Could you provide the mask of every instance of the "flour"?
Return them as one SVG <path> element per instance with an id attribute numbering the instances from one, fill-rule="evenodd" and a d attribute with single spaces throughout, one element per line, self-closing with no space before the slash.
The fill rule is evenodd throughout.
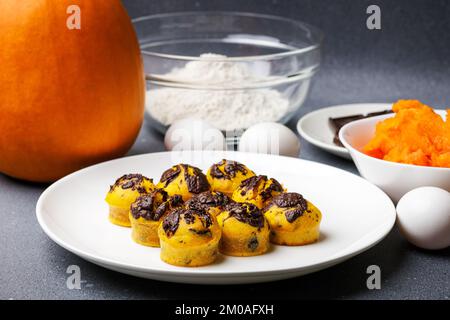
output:
<path id="1" fill-rule="evenodd" d="M 226 56 L 209 53 L 200 55 L 201 60 L 188 62 L 183 68 L 177 68 L 171 71 L 167 76 L 179 80 L 177 81 L 185 82 L 209 84 L 222 84 L 220 83 L 228 84 L 231 82 L 242 82 L 246 80 L 255 80 L 255 78 L 245 62 L 237 62 L 218 60 L 219 59 L 226 59 Z"/>
<path id="2" fill-rule="evenodd" d="M 283 98 L 277 90 L 269 89 L 244 89 L 222 90 L 201 90 L 170 88 L 161 88 L 147 91 L 147 108 L 154 119 L 166 125 L 171 124 L 174 120 L 190 117 L 198 117 L 223 130 L 243 129 L 260 122 L 271 121 L 277 121 L 287 113 L 289 105 L 288 100 Z M 218 85 L 222 84 L 238 86 L 249 80 L 254 81 L 259 79 L 254 71 L 249 69 L 247 64 L 242 62 L 222 61 L 216 59 L 226 59 L 226 56 L 211 54 L 201 54 L 202 60 L 189 62 L 183 68 L 175 69 L 163 76 L 171 79 L 175 79 L 179 82 L 186 82 L 198 84 Z"/>

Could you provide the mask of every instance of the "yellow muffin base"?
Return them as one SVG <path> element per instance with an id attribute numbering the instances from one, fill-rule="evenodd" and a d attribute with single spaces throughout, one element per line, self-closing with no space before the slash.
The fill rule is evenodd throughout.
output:
<path id="1" fill-rule="evenodd" d="M 212 178 L 208 175 L 207 178 L 208 182 L 209 182 L 211 187 L 211 191 L 217 192 L 221 192 L 226 195 L 230 197 L 232 196 L 233 192 L 235 189 L 233 182 L 229 180 Z"/>
<path id="2" fill-rule="evenodd" d="M 251 195 L 250 197 L 247 195 L 242 196 L 240 193 L 241 192 L 234 192 L 232 196 L 231 197 L 233 201 L 241 203 L 248 203 L 253 204 L 260 209 L 264 208 L 265 204 L 269 201 L 264 202 L 260 196 L 252 197 Z"/>
<path id="3" fill-rule="evenodd" d="M 270 243 L 268 234 L 258 234 L 256 237 L 258 241 L 258 246 L 256 250 L 250 250 L 249 245 L 250 238 L 243 238 L 242 236 L 238 237 L 234 237 L 229 235 L 222 234 L 222 238 L 220 243 L 219 250 L 224 255 L 240 257 L 253 256 L 261 255 L 267 252 L 270 247 Z"/>
<path id="4" fill-rule="evenodd" d="M 318 241 L 320 234 L 319 230 L 319 226 L 313 228 L 307 229 L 298 229 L 293 231 L 271 230 L 270 241 L 271 243 L 279 245 L 294 246 L 298 246 L 310 244 Z"/>
<path id="5" fill-rule="evenodd" d="M 217 217 L 218 223 L 222 230 L 222 236 L 219 247 L 220 252 L 225 255 L 241 257 L 250 256 L 255 256 L 263 254 L 270 248 L 270 243 L 269 239 L 270 235 L 269 226 L 266 220 L 264 222 L 264 226 L 260 229 L 259 229 L 248 224 L 240 221 L 235 218 L 230 218 L 229 212 L 225 211 Z M 252 248 L 251 241 L 254 237 L 257 240 L 255 248 Z"/>
<path id="6" fill-rule="evenodd" d="M 141 245 L 153 247 L 160 247 L 160 242 L 158 234 L 158 228 L 161 221 L 148 221 L 143 218 L 135 219 L 130 216 L 132 232 L 131 236 L 133 240 L 137 243 Z"/>
<path id="7" fill-rule="evenodd" d="M 275 244 L 291 246 L 299 246 L 313 243 L 319 240 L 320 232 L 320 224 L 322 217 L 321 211 L 310 202 L 307 201 L 307 211 L 301 216 L 296 219 L 293 223 L 289 223 L 286 219 L 285 213 L 285 209 L 277 207 L 270 208 L 265 214 L 265 216 L 271 227 L 270 237 L 270 241 Z"/>
<path id="8" fill-rule="evenodd" d="M 218 244 L 220 237 L 218 237 L 205 244 L 198 246 L 193 247 L 179 246 L 175 246 L 170 243 L 163 240 L 162 239 L 160 243 L 161 247 L 161 251 L 160 258 L 165 262 L 172 265 L 186 267 L 197 267 L 212 264 L 216 259 L 219 254 Z"/>
<path id="9" fill-rule="evenodd" d="M 119 226 L 126 227 L 131 227 L 131 223 L 129 217 L 129 209 L 125 209 L 120 207 L 114 206 L 110 206 L 109 215 L 109 221 L 114 224 Z"/>

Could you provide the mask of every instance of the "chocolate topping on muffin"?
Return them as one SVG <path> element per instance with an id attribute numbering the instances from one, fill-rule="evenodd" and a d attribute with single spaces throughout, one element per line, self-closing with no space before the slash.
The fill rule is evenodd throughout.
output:
<path id="1" fill-rule="evenodd" d="M 239 221 L 250 225 L 259 229 L 264 227 L 265 218 L 262 213 L 257 206 L 249 203 L 232 203 L 225 207 L 229 213 L 229 217 L 234 217 Z"/>
<path id="2" fill-rule="evenodd" d="M 268 187 L 261 192 L 261 195 L 264 201 L 265 201 L 271 198 L 272 196 L 272 192 L 282 192 L 284 191 L 282 186 L 277 180 L 272 178 L 271 180 L 272 182 Z"/>
<path id="3" fill-rule="evenodd" d="M 242 181 L 239 187 L 242 189 L 241 194 L 241 195 L 245 195 L 247 191 L 254 190 L 255 190 L 262 181 L 266 181 L 267 180 L 267 176 L 263 176 L 261 175 L 259 176 L 254 176 L 249 178 Z"/>
<path id="4" fill-rule="evenodd" d="M 248 169 L 242 164 L 238 162 L 224 159 L 222 161 L 212 166 L 210 172 L 211 176 L 215 178 L 224 179 L 230 180 L 235 177 L 237 172 L 240 172 L 245 175 L 248 173 Z M 224 166 L 224 171 L 220 171 L 220 166 Z"/>
<path id="5" fill-rule="evenodd" d="M 176 232 L 179 226 L 181 217 L 185 220 L 186 224 L 193 224 L 195 221 L 195 216 L 199 217 L 202 224 L 205 229 L 209 228 L 212 224 L 212 220 L 210 215 L 206 212 L 193 210 L 189 209 L 183 209 L 179 208 L 181 209 L 176 209 L 171 212 L 164 218 L 162 226 L 167 236 L 169 237 L 173 236 Z M 201 232 L 200 230 L 196 233 Z"/>
<path id="6" fill-rule="evenodd" d="M 191 175 L 188 174 L 188 166 L 184 165 L 182 166 L 185 166 L 185 178 L 189 192 L 197 194 L 209 190 L 210 187 L 206 177 L 202 171 L 199 168 L 190 166 L 193 170 L 193 174 Z"/>
<path id="7" fill-rule="evenodd" d="M 160 181 L 164 183 L 166 188 L 172 181 L 176 179 L 181 172 L 181 170 L 180 166 L 177 165 L 165 171 L 162 175 Z"/>
<path id="8" fill-rule="evenodd" d="M 196 167 L 191 166 L 184 164 L 179 164 L 165 171 L 162 175 L 160 181 L 164 183 L 166 187 L 174 180 L 178 177 L 183 169 L 184 171 L 184 176 L 187 186 L 189 192 L 197 194 L 205 191 L 209 190 L 209 184 L 206 177 L 200 169 Z M 191 168 L 193 172 L 190 175 L 187 169 Z"/>
<path id="9" fill-rule="evenodd" d="M 283 193 L 273 198 L 268 206 L 264 210 L 264 212 L 268 210 L 275 205 L 281 208 L 286 208 L 285 212 L 286 220 L 290 223 L 294 222 L 298 218 L 304 214 L 308 207 L 307 202 L 301 194 L 295 193 Z"/>
<path id="10" fill-rule="evenodd" d="M 124 175 L 118 179 L 116 181 L 111 187 L 110 185 L 110 191 L 113 191 L 115 188 L 120 187 L 125 190 L 127 189 L 131 189 L 133 191 L 137 191 L 140 193 L 146 193 L 146 191 L 142 184 L 145 178 L 153 183 L 153 180 L 146 177 L 141 174 L 127 174 L 125 175 Z"/>
<path id="11" fill-rule="evenodd" d="M 168 214 L 164 219 L 162 225 L 165 232 L 168 237 L 170 237 L 174 235 L 178 228 L 179 224 L 180 216 L 182 209 L 177 209 Z"/>
<path id="12" fill-rule="evenodd" d="M 242 189 L 241 194 L 243 197 L 248 191 L 252 190 L 256 193 L 258 186 L 262 183 L 268 183 L 269 181 L 273 181 L 268 187 L 261 191 L 261 196 L 264 200 L 268 200 L 272 196 L 272 192 L 283 192 L 283 189 L 280 183 L 275 179 L 268 179 L 267 176 L 261 175 L 259 176 L 254 176 L 247 179 L 241 182 L 240 187 Z"/>
<path id="13" fill-rule="evenodd" d="M 163 203 L 155 210 L 155 214 L 160 217 L 161 217 L 166 213 L 175 208 L 181 207 L 182 206 L 184 202 L 181 196 L 182 195 L 174 195 L 171 197 L 169 197 L 169 199 Z"/>
<path id="14" fill-rule="evenodd" d="M 156 190 L 151 193 L 146 195 L 140 196 L 131 206 L 131 213 L 134 218 L 138 219 L 141 217 L 147 220 L 159 221 L 170 209 L 180 206 L 183 202 L 181 196 L 175 195 L 169 198 L 167 194 L 164 190 Z M 160 200 L 156 197 L 161 194 L 162 198 Z"/>
<path id="15" fill-rule="evenodd" d="M 223 193 L 219 192 L 206 191 L 192 197 L 186 204 L 188 209 L 208 211 L 207 210 L 212 207 L 223 207 L 230 203 L 231 199 Z"/>

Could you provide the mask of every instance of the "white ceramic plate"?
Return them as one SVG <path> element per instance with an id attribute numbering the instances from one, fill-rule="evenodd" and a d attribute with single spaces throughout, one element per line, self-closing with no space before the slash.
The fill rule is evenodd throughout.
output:
<path id="1" fill-rule="evenodd" d="M 314 111 L 307 114 L 300 119 L 297 124 L 297 129 L 300 135 L 306 140 L 312 144 L 328 152 L 347 159 L 351 159 L 349 152 L 345 147 L 336 146 L 333 142 L 334 134 L 334 130 L 330 124 L 329 119 L 330 118 L 342 117 L 359 114 L 364 114 L 392 109 L 392 104 L 382 103 L 362 103 L 360 104 L 349 104 L 330 107 L 325 108 Z"/>
<path id="2" fill-rule="evenodd" d="M 65 177 L 48 188 L 39 199 L 37 206 L 37 218 L 45 233 L 58 244 L 70 251 L 94 263 L 116 271 L 140 277 L 173 282 L 208 284 L 228 284 L 262 282 L 295 277 L 329 267 L 345 260 L 375 245 L 390 231 L 395 221 L 395 209 L 390 199 L 380 189 L 359 177 L 339 169 L 313 162 L 292 158 L 269 155 L 232 152 L 166 152 L 149 154 L 120 159 L 93 166 Z M 291 191 L 300 192 L 320 208 L 323 214 L 320 242 L 301 247 L 273 246 L 267 254 L 254 257 L 222 257 L 213 265 L 196 268 L 175 267 L 162 262 L 159 257 L 160 249 L 141 246 L 131 240 L 129 229 L 112 225 L 108 220 L 108 208 L 104 200 L 110 184 L 118 177 L 126 173 L 140 173 L 158 180 L 162 172 L 173 164 L 181 162 L 193 164 L 205 170 L 213 163 L 224 158 L 236 160 L 246 164 L 258 173 L 277 178 Z"/>

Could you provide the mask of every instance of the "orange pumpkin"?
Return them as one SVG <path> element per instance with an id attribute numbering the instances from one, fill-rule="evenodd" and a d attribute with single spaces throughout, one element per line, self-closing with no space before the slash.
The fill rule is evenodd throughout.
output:
<path id="1" fill-rule="evenodd" d="M 131 21 L 119 0 L 1 0 L 0 8 L 0 171 L 13 177 L 38 182 L 52 181 L 83 167 L 105 160 L 121 156 L 127 152 L 135 140 L 143 121 L 145 90 L 144 72 L 138 42 Z M 79 22 L 80 29 L 74 28 L 74 22 Z M 73 9 L 74 4 L 79 11 Z"/>

